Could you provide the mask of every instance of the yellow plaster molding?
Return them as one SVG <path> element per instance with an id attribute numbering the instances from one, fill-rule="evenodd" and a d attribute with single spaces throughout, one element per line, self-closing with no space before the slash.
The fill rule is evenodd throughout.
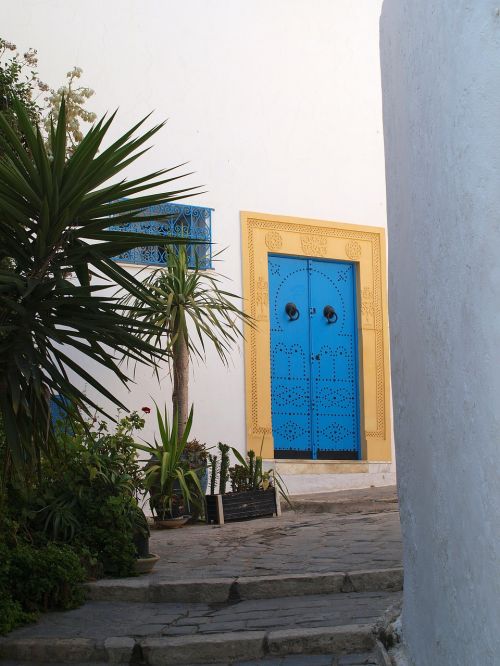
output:
<path id="1" fill-rule="evenodd" d="M 298 256 L 355 261 L 358 266 L 358 290 L 360 358 L 360 392 L 362 447 L 362 458 L 368 461 L 391 461 L 391 443 L 389 362 L 385 232 L 383 228 L 248 212 L 242 212 L 243 286 L 246 311 L 255 319 L 256 327 L 247 329 L 245 347 L 247 448 L 259 451 L 263 443 L 263 457 L 272 459 L 274 455 L 271 420 L 270 340 L 268 291 L 268 252 Z"/>

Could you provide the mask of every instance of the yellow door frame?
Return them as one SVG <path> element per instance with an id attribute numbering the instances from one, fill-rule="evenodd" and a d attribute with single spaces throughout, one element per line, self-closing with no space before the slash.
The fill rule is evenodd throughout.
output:
<path id="1" fill-rule="evenodd" d="M 271 417 L 270 338 L 268 291 L 268 252 L 299 256 L 352 261 L 358 265 L 358 316 L 360 355 L 360 393 L 362 458 L 367 461 L 391 461 L 391 447 L 390 373 L 385 232 L 383 228 L 249 212 L 242 212 L 243 292 L 246 312 L 255 320 L 255 327 L 247 327 L 245 342 L 245 365 L 247 450 L 262 451 L 263 458 L 274 459 Z"/>

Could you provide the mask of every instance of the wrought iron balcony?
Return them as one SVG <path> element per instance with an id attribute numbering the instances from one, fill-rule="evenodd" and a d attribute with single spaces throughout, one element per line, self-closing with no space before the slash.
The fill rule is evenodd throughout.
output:
<path id="1" fill-rule="evenodd" d="M 174 236 L 204 241 L 205 243 L 190 244 L 186 246 L 190 268 L 197 264 L 200 269 L 210 269 L 212 264 L 211 245 L 211 208 L 173 203 L 162 204 L 162 205 L 145 208 L 141 215 L 144 220 L 123 224 L 110 226 L 110 230 L 135 231 L 147 234 L 157 234 L 167 236 Z M 116 261 L 134 264 L 159 266 L 166 265 L 166 254 L 165 247 L 159 245 L 132 249 L 116 257 Z M 168 219 L 159 221 L 147 218 L 153 215 L 169 215 Z"/>

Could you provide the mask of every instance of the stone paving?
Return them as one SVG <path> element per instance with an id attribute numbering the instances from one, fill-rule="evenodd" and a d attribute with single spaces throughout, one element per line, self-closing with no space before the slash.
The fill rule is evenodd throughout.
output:
<path id="1" fill-rule="evenodd" d="M 399 514 L 395 511 L 378 514 L 341 516 L 329 513 L 315 514 L 287 512 L 278 518 L 269 518 L 252 521 L 231 523 L 221 526 L 193 525 L 177 530 L 153 531 L 150 546 L 152 552 L 159 554 L 161 558 L 151 579 L 173 580 L 195 578 L 227 578 L 247 576 L 359 570 L 401 567 L 402 555 Z"/>
<path id="2" fill-rule="evenodd" d="M 176 604 L 171 597 L 115 600 L 103 590 L 99 601 L 91 601 L 74 611 L 44 614 L 38 623 L 19 629 L 0 640 L 0 650 L 7 659 L 18 654 L 16 665 L 63 661 L 68 646 L 72 645 L 74 666 L 80 662 L 76 655 L 85 653 L 86 666 L 92 666 L 91 662 L 114 661 L 122 648 L 128 664 L 132 649 L 139 649 L 143 659 L 133 663 L 192 665 L 207 661 L 213 666 L 353 666 L 378 664 L 372 628 L 388 608 L 401 600 L 400 586 L 386 585 L 385 573 L 363 586 L 354 576 L 335 572 L 359 572 L 358 577 L 375 576 L 376 570 L 401 568 L 401 540 L 394 490 L 369 489 L 330 496 L 301 498 L 299 511 L 287 511 L 281 517 L 215 526 L 195 525 L 172 531 L 152 531 L 151 551 L 162 555 L 155 574 L 122 581 L 125 586 L 157 585 L 156 591 L 181 583 L 198 593 Z M 330 582 L 324 590 L 295 592 L 297 578 L 305 575 L 315 584 L 327 578 Z M 262 583 L 267 579 L 288 576 L 293 586 L 278 587 L 282 594 L 266 594 Z M 223 600 L 204 596 L 201 586 L 212 589 L 223 584 L 229 586 Z M 339 577 L 353 582 L 354 586 L 332 590 L 331 581 Z M 246 594 L 233 594 L 242 584 L 245 580 Z M 315 502 L 312 512 L 308 512 L 309 501 Z M 6 647 L 8 643 L 18 644 L 12 650 Z M 325 503 L 325 512 L 320 513 L 321 503 Z"/>
<path id="3" fill-rule="evenodd" d="M 129 636 L 136 638 L 156 636 L 180 636 L 247 631 L 270 631 L 281 629 L 324 627 L 374 623 L 388 608 L 400 599 L 401 593 L 373 592 L 369 593 L 347 593 L 335 595 L 315 595 L 242 601 L 232 604 L 195 604 L 104 602 L 90 602 L 75 610 L 64 612 L 55 612 L 43 615 L 37 624 L 21 628 L 9 634 L 9 639 L 30 638 L 64 638 L 73 637 L 103 640 L 110 636 L 118 637 Z"/>
<path id="4" fill-rule="evenodd" d="M 398 510 L 398 499 L 396 486 L 383 486 L 381 487 L 339 491 L 335 492 L 324 492 L 305 495 L 295 495 L 291 498 L 293 505 L 296 510 L 308 512 L 332 513 L 344 515 L 349 515 L 357 513 L 378 513 Z M 285 509 L 287 505 L 283 504 Z"/>

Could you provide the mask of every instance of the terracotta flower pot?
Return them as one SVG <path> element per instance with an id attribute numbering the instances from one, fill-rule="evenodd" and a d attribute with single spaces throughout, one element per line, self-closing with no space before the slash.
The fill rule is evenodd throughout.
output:
<path id="1" fill-rule="evenodd" d="M 148 554 L 150 556 L 137 558 L 135 562 L 135 570 L 138 575 L 150 573 L 160 558 L 160 556 L 152 553 Z"/>
<path id="2" fill-rule="evenodd" d="M 173 529 L 181 527 L 187 523 L 191 516 L 189 515 L 185 515 L 172 518 L 162 519 L 155 517 L 154 520 L 155 526 L 159 529 Z"/>

